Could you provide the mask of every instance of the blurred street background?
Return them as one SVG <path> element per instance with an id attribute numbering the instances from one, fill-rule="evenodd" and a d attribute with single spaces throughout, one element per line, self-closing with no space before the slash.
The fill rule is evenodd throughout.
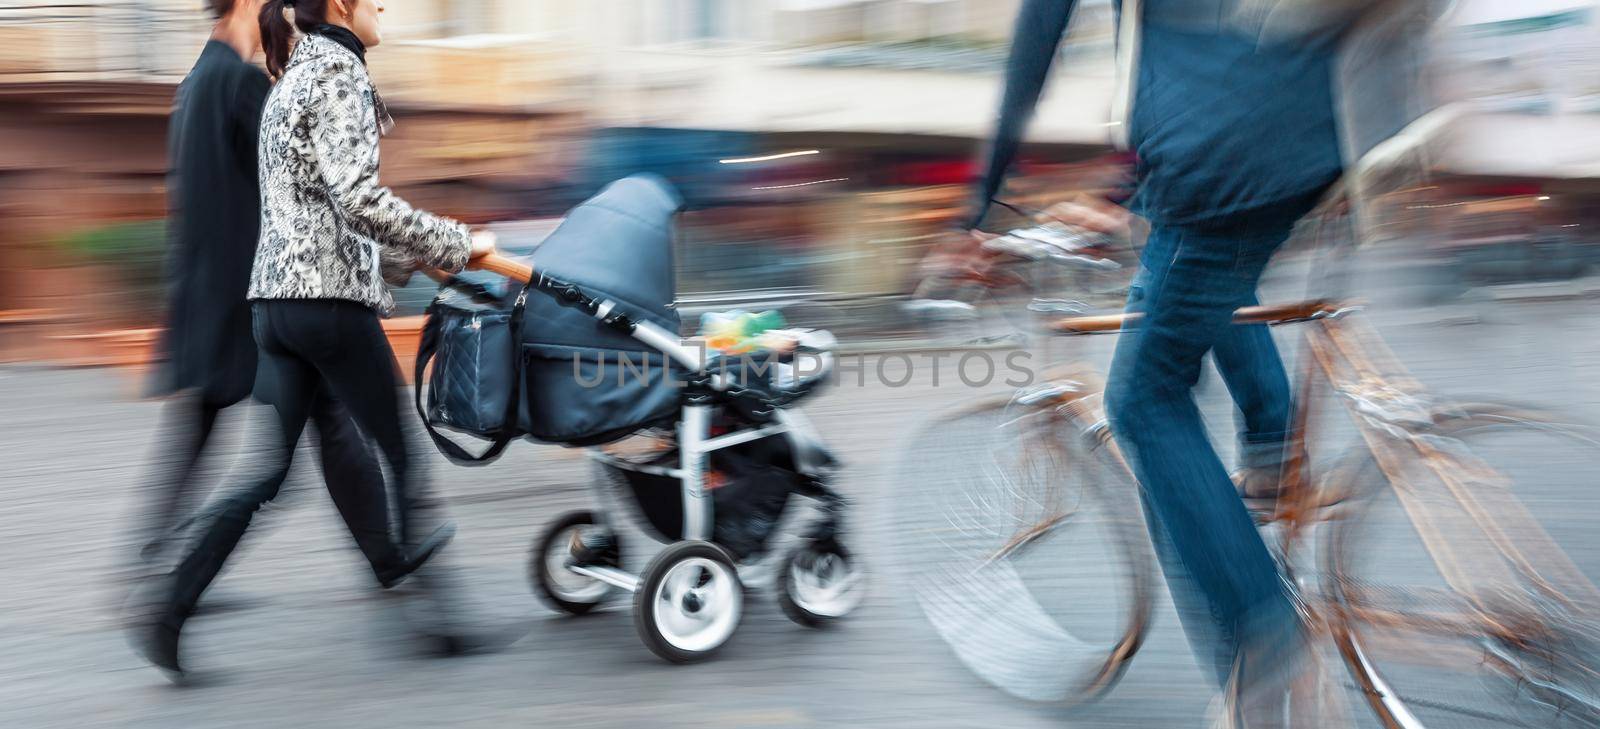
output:
<path id="1" fill-rule="evenodd" d="M 384 51 L 372 55 L 372 73 L 399 125 L 384 143 L 383 181 L 420 206 L 475 223 L 555 218 L 607 182 L 638 170 L 663 173 L 684 192 L 693 211 L 683 220 L 679 288 L 686 298 L 785 293 L 856 301 L 910 290 L 908 265 L 965 201 L 978 139 L 988 132 L 1016 1 L 799 2 L 795 0 L 403 0 L 387 7 Z M 0 307 L 10 312 L 2 357 L 80 360 L 109 357 L 104 349 L 136 349 L 141 330 L 159 321 L 165 124 L 172 93 L 210 29 L 200 6 L 190 0 L 116 0 L 60 4 L 10 0 L 0 10 L 0 117 L 6 142 L 0 164 L 0 216 L 5 219 Z M 1040 113 L 1032 159 L 1053 170 L 1106 149 L 1104 102 L 1111 89 L 1110 3 L 1091 0 L 1085 6 L 1050 103 Z M 428 294 L 418 291 L 400 313 L 418 314 Z M 549 229 L 533 224 L 527 234 L 503 234 L 512 244 Z M 810 153 L 753 163 L 740 160 L 790 152 Z"/>
<path id="2" fill-rule="evenodd" d="M 962 212 L 980 144 L 991 128 L 1016 0 L 398 0 L 387 9 L 384 51 L 372 55 L 372 72 L 399 124 L 384 142 L 383 181 L 423 207 L 475 223 L 498 223 L 508 247 L 535 244 L 565 210 L 609 181 L 636 171 L 661 172 L 683 191 L 691 208 L 680 225 L 679 290 L 685 309 L 807 301 L 828 303 L 838 326 L 866 335 L 904 334 L 909 324 L 892 303 L 917 283 L 913 263 Z M 0 2 L 0 330 L 0 360 L 94 364 L 140 361 L 160 321 L 165 243 L 165 126 L 173 91 L 209 32 L 206 16 L 195 0 L 90 0 L 76 3 Z M 1458 3 L 1439 31 L 1433 75 L 1441 101 L 1466 101 L 1467 111 L 1438 136 L 1426 185 L 1398 186 L 1382 201 L 1378 241 L 1430 266 L 1424 297 L 1456 297 L 1475 285 L 1572 280 L 1590 275 L 1596 256 L 1596 172 L 1600 170 L 1600 34 L 1590 0 L 1478 0 Z M 1108 110 L 1113 81 L 1110 0 L 1083 0 L 1035 119 L 1008 199 L 1042 206 L 1075 190 L 1109 148 Z M 432 287 L 420 279 L 403 300 L 396 331 L 414 327 Z"/>
<path id="3" fill-rule="evenodd" d="M 907 387 L 844 383 L 805 407 L 846 462 L 840 488 L 859 505 L 850 520 L 875 581 L 868 604 L 832 631 L 802 631 L 759 595 L 729 649 L 709 665 L 666 666 L 640 646 L 623 600 L 589 620 L 559 619 L 528 591 L 525 555 L 540 527 L 566 509 L 585 507 L 590 468 L 579 451 L 517 443 L 500 462 L 481 470 L 429 464 L 462 529 L 450 553 L 484 622 L 525 624 L 529 634 L 505 653 L 446 662 L 425 660 L 393 638 L 397 607 L 373 595 L 306 458 L 264 527 L 209 598 L 223 607 L 194 621 L 193 662 L 218 669 L 217 686 L 195 692 L 174 691 L 126 649 L 116 623 L 118 554 L 154 436 L 158 403 L 141 399 L 164 306 L 166 123 L 174 92 L 211 26 L 198 0 L 0 1 L 0 404 L 0 585 L 0 727 L 556 726 L 569 727 L 1200 727 L 1210 693 L 1165 602 L 1145 652 L 1109 699 L 1074 711 L 1020 704 L 970 676 L 927 629 L 897 581 L 904 555 L 884 526 L 894 506 L 899 461 L 913 429 L 943 409 L 1008 387 L 931 384 L 921 370 Z M 973 343 L 904 313 L 919 261 L 961 215 L 1000 93 L 998 81 L 1018 0 L 390 0 L 371 72 L 399 125 L 383 143 L 383 181 L 423 208 L 494 228 L 511 253 L 534 247 L 568 209 L 611 180 L 640 170 L 662 173 L 686 195 L 677 252 L 679 302 L 687 323 L 701 311 L 778 308 L 797 324 L 830 328 L 872 368 L 882 355 Z M 1373 202 L 1379 226 L 1350 259 L 1349 278 L 1330 283 L 1313 240 L 1291 241 L 1261 298 L 1275 302 L 1333 288 L 1365 300 L 1381 332 L 1422 381 L 1443 391 L 1531 402 L 1599 421 L 1600 301 L 1600 3 L 1593 0 L 1462 0 L 1438 31 L 1438 94 L 1462 107 L 1429 152 L 1426 184 L 1398 185 Z M 1109 147 L 1113 26 L 1110 0 L 1082 0 L 1006 199 L 1042 207 L 1087 184 Z M 402 360 L 410 356 L 434 284 L 418 276 L 386 326 Z M 1104 367 L 1111 339 L 1030 345 L 1038 364 L 1080 357 Z M 1203 398 L 1212 430 L 1224 435 L 1231 423 L 1221 383 L 1210 382 Z M 245 429 L 228 428 L 207 473 L 227 473 Z M 1600 525 L 1588 493 L 1555 494 Z M 1112 307 L 1121 289 L 1109 286 L 1074 297 Z M 1563 545 L 1600 555 L 1599 528 Z"/>

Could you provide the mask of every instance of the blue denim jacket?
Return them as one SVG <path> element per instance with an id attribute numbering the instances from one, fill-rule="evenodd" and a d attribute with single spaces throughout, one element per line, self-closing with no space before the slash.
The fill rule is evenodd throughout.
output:
<path id="1" fill-rule="evenodd" d="M 1321 38 L 1268 45 L 1234 22 L 1231 0 L 1144 0 L 1136 86 L 1129 122 L 1129 141 L 1139 160 L 1139 190 L 1132 207 L 1156 224 L 1202 223 L 1312 193 L 1335 181 L 1342 169 L 1334 99 L 1335 38 Z M 1023 0 L 1008 62 L 1002 107 L 971 224 L 980 222 L 1012 161 L 1073 8 L 1075 0 Z"/>

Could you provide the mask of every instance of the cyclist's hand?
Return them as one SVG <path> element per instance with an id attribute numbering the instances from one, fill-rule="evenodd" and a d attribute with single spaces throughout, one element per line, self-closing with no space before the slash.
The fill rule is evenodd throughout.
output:
<path id="1" fill-rule="evenodd" d="M 993 256 L 982 248 L 982 243 L 999 236 L 979 230 L 954 231 L 943 236 L 929 251 L 919 263 L 919 272 L 922 278 L 949 277 L 971 272 L 981 272 L 991 261 Z"/>
<path id="2" fill-rule="evenodd" d="M 1126 209 L 1109 201 L 1096 192 L 1081 192 L 1050 206 L 1036 216 L 1036 220 L 1042 223 L 1057 222 L 1090 230 L 1121 239 L 1126 239 L 1131 236 L 1132 214 Z"/>

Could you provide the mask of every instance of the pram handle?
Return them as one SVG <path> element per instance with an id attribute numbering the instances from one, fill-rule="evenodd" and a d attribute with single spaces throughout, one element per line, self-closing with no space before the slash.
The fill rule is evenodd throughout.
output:
<path id="1" fill-rule="evenodd" d="M 580 309 L 599 320 L 604 324 L 625 334 L 633 335 L 641 323 L 623 313 L 615 302 L 590 296 L 576 285 L 541 274 L 536 274 L 531 266 L 502 256 L 496 253 L 491 253 L 469 260 L 468 268 L 489 271 L 526 284 L 550 295 L 562 305 Z"/>
<path id="2" fill-rule="evenodd" d="M 490 253 L 479 257 L 469 259 L 467 269 L 489 271 L 523 283 L 529 283 L 533 276 L 533 270 L 531 266 L 505 257 L 497 253 Z M 437 283 L 446 284 L 452 280 L 453 274 L 438 268 L 424 266 L 419 271 Z"/>
<path id="3" fill-rule="evenodd" d="M 625 315 L 614 302 L 593 298 L 574 285 L 544 276 L 537 276 L 532 266 L 494 253 L 468 260 L 468 269 L 489 271 L 535 287 L 553 296 L 563 305 L 578 308 L 599 320 L 603 324 L 618 330 L 655 348 L 693 371 L 703 371 L 705 359 L 704 350 L 684 346 L 676 334 L 647 321 L 639 321 Z M 426 274 L 441 283 L 449 279 L 450 274 L 434 269 L 425 269 Z"/>
<path id="4" fill-rule="evenodd" d="M 526 264 L 503 256 L 497 253 L 490 253 L 485 255 L 469 260 L 467 267 L 471 269 L 489 271 L 526 284 L 531 281 L 534 275 L 533 268 Z"/>

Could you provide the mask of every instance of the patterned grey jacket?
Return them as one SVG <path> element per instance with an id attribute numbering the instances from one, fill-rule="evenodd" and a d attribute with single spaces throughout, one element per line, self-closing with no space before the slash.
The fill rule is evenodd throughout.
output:
<path id="1" fill-rule="evenodd" d="M 413 208 L 378 183 L 380 122 L 373 88 L 365 66 L 352 52 L 332 40 L 313 34 L 299 39 L 263 110 L 259 149 L 262 206 L 261 233 L 248 294 L 251 299 L 346 299 L 365 304 L 386 315 L 394 308 L 385 281 L 400 284 L 421 264 L 459 272 L 470 253 L 470 233 L 463 224 Z"/>

